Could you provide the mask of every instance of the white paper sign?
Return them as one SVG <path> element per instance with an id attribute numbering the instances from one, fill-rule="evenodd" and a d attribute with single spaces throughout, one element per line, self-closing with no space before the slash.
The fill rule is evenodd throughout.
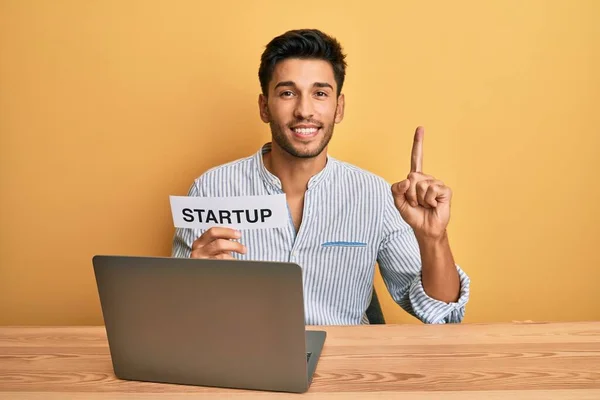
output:
<path id="1" fill-rule="evenodd" d="M 227 197 L 204 197 L 170 196 L 170 200 L 174 226 L 181 228 L 206 229 L 215 226 L 239 229 L 256 229 L 289 227 L 289 216 L 285 194 L 277 194 L 279 195 Z"/>

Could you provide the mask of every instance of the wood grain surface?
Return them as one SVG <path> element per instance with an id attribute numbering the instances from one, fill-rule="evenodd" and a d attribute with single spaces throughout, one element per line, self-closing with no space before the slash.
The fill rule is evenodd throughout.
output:
<path id="1" fill-rule="evenodd" d="M 318 327 L 329 332 L 312 386 L 308 393 L 302 395 L 126 381 L 114 377 L 104 327 L 0 327 L 0 399 L 138 399 L 297 398 L 301 396 L 312 399 L 430 399 L 600 399 L 600 322 L 571 323 L 458 324 L 454 325 L 394 325 L 335 327 Z"/>

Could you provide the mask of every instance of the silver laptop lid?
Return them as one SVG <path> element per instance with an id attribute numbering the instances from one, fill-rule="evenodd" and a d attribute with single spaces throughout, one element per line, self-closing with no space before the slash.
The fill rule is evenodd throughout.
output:
<path id="1" fill-rule="evenodd" d="M 95 256 L 93 262 L 115 375 L 123 379 L 226 387 L 301 392 L 308 389 L 302 283 L 302 270 L 297 264 L 288 263 L 226 260 L 206 260 L 146 257 Z"/>

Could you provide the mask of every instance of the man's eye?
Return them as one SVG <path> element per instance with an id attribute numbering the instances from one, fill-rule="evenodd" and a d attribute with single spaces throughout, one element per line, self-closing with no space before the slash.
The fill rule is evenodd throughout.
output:
<path id="1" fill-rule="evenodd" d="M 290 97 L 294 95 L 295 94 L 291 91 L 284 91 L 280 93 L 280 96 L 285 97 Z"/>
<path id="2" fill-rule="evenodd" d="M 319 97 L 327 97 L 328 94 L 327 93 L 322 91 L 318 91 L 317 93 L 316 91 L 316 96 Z"/>

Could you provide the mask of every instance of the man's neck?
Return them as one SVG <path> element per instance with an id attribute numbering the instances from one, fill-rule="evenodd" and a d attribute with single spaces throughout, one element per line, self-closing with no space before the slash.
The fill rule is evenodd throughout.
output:
<path id="1" fill-rule="evenodd" d="M 324 169 L 327 162 L 327 156 L 326 149 L 318 156 L 311 158 L 299 158 L 291 155 L 273 143 L 271 151 L 263 155 L 264 166 L 273 174 L 278 177 L 281 182 L 283 190 L 290 197 L 303 196 L 307 188 L 310 178 L 317 174 Z"/>

